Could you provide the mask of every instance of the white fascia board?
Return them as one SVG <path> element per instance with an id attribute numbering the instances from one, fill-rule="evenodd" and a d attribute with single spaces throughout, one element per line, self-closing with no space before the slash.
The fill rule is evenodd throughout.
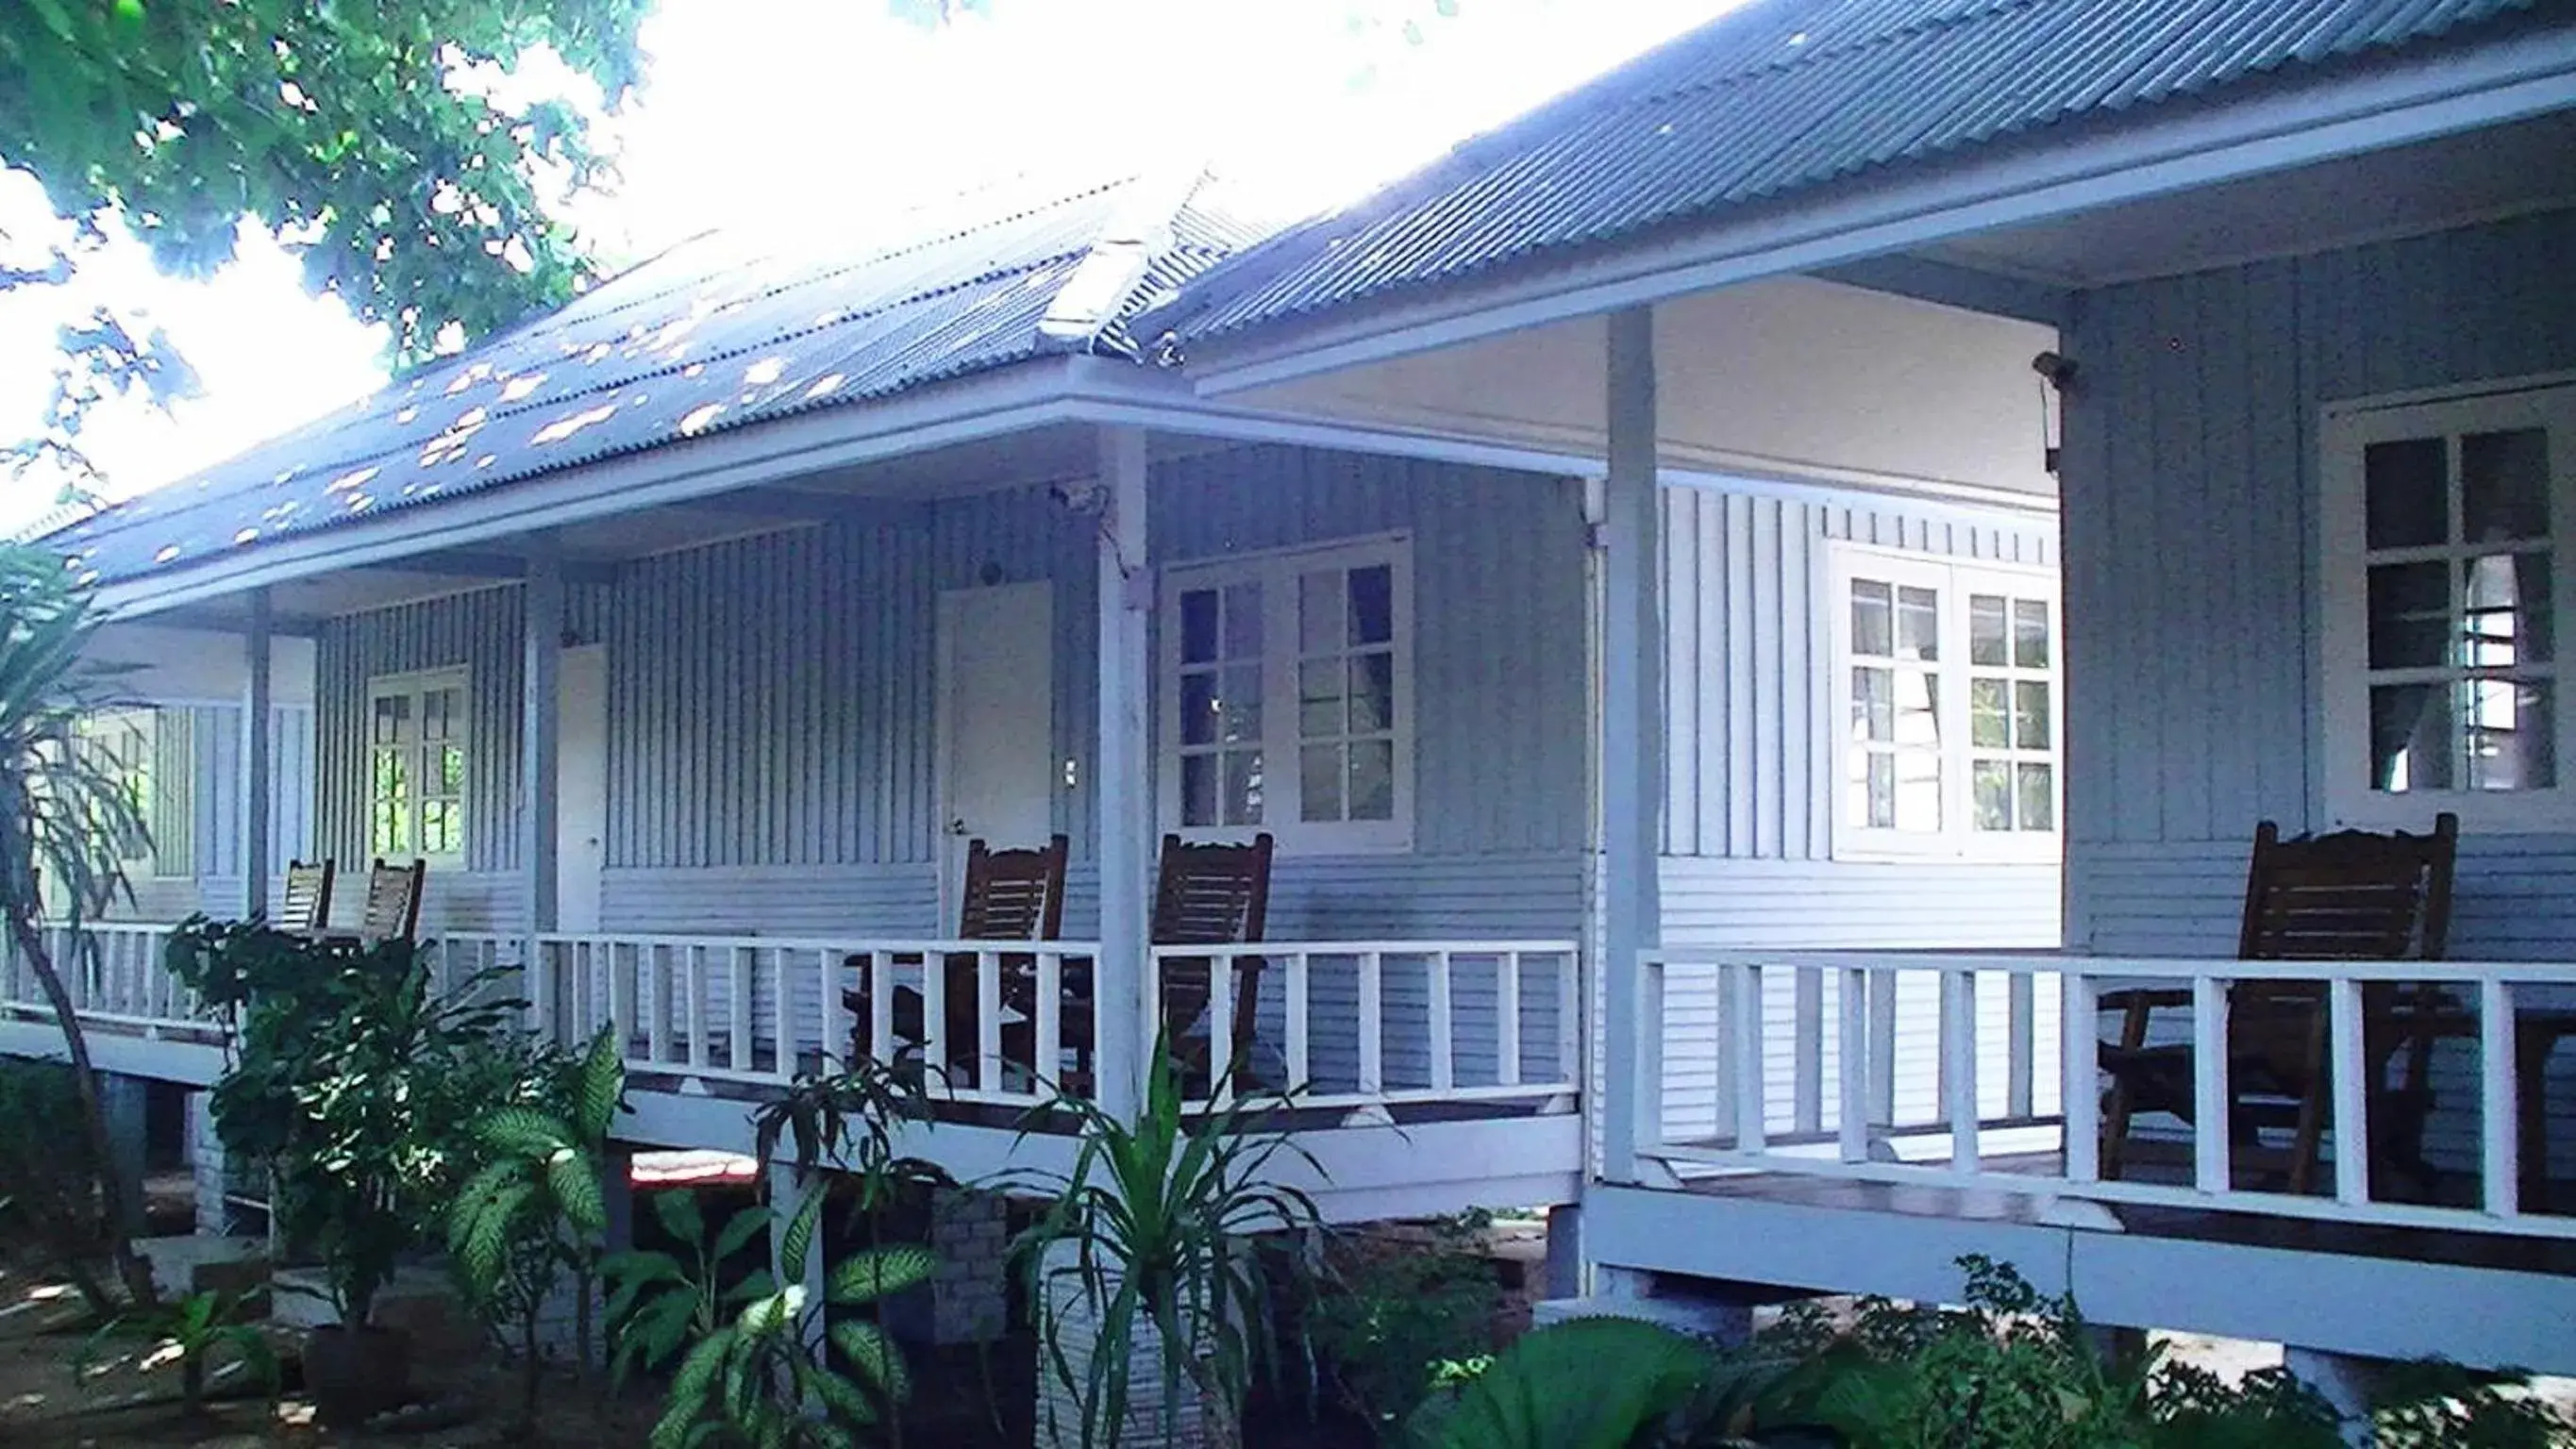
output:
<path id="1" fill-rule="evenodd" d="M 505 483 L 431 507 L 392 510 L 365 523 L 327 528 L 187 568 L 114 583 L 99 590 L 99 602 L 112 616 L 136 618 L 222 597 L 243 589 L 456 548 L 720 494 L 802 474 L 861 464 L 1071 420 L 1064 358 L 1020 365 L 877 402 L 831 409 L 689 441 L 667 444 L 541 476 Z"/>
<path id="2" fill-rule="evenodd" d="M 1189 367 L 1202 394 L 1220 396 L 1532 327 L 1779 275 L 1818 271 L 1992 229 L 2020 225 L 2503 124 L 2576 106 L 2576 30 L 2522 36 L 2453 54 L 2313 82 L 2290 93 L 2206 108 L 2065 143 L 2021 145 L 2005 156 L 1886 186 L 1835 186 L 1825 198 L 1773 208 L 1750 220 L 1712 223 L 1671 241 L 1606 247 L 1594 257 L 1503 281 L 1463 285 L 1432 300 L 1353 305 L 1348 314 L 1235 342 L 1218 339 L 1194 347 Z"/>

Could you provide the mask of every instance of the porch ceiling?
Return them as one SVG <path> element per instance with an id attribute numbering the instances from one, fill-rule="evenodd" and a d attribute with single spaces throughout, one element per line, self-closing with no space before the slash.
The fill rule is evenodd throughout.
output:
<path id="1" fill-rule="evenodd" d="M 2557 112 L 2526 121 L 1943 243 L 1921 253 L 1929 258 L 2068 288 L 2092 287 L 2334 247 L 2576 203 L 2576 112 Z"/>

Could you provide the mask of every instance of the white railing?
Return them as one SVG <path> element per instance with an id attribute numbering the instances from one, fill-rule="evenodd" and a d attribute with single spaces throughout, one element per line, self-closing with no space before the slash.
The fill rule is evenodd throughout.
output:
<path id="1" fill-rule="evenodd" d="M 609 1027 L 625 1045 L 630 1070 L 678 1077 L 685 1091 L 726 1083 L 773 1086 L 848 1063 L 857 1049 L 882 1062 L 913 1056 L 932 1067 L 935 1097 L 1026 1106 L 1051 1097 L 1064 1058 L 1066 1009 L 1084 998 L 1073 986 L 1099 952 L 1095 943 L 1061 942 L 734 937 L 618 934 L 550 934 L 536 938 L 536 972 L 528 991 L 537 1027 L 571 1043 Z M 951 997 L 972 978 L 973 1041 L 952 1041 Z M 1005 974 L 1033 973 L 1034 991 L 1005 993 Z M 912 1017 L 906 995 L 918 1000 L 918 1033 L 898 1033 L 898 1015 Z M 867 1021 L 854 1020 L 843 992 L 867 1002 Z"/>
<path id="2" fill-rule="evenodd" d="M 87 922 L 77 931 L 58 921 L 44 926 L 46 949 L 80 1018 L 86 1023 L 143 1032 L 148 1035 L 216 1030 L 217 1025 L 191 991 L 170 975 L 163 960 L 172 925 Z M 30 966 L 12 941 L 0 949 L 0 1014 L 50 1016 L 51 1009 Z"/>
<path id="3" fill-rule="evenodd" d="M 1163 1028 L 1210 1068 L 1184 1077 L 1195 1103 L 1229 1100 L 1237 1091 L 1287 1090 L 1301 1106 L 1350 1107 L 1573 1097 L 1580 1089 L 1581 1015 L 1580 948 L 1571 941 L 1390 940 L 1156 947 L 1150 954 L 1147 1033 Z M 1254 1012 L 1253 1030 L 1242 1033 L 1237 1013 Z M 1237 1041 L 1248 1041 L 1250 1061 L 1237 1060 Z M 1232 983 L 1234 990 L 1210 990 L 1210 978 Z"/>
<path id="4" fill-rule="evenodd" d="M 2576 965 L 2177 960 L 1998 953 L 1664 950 L 1642 954 L 1640 1071 L 1614 1075 L 1612 1090 L 1656 1084 L 1638 1105 L 1638 1153 L 1682 1171 L 1763 1172 L 1993 1190 L 2041 1200 L 2084 1200 L 2557 1238 L 2576 1238 L 2576 1217 L 2524 1210 L 2525 1095 L 2557 1035 L 2576 1034 L 2565 1007 L 2519 1011 L 2540 988 L 2576 989 Z M 2475 1158 L 2479 1207 L 2450 1207 L 2373 1197 L 2370 1152 L 2340 1146 L 2371 1141 L 2372 1065 L 2364 986 L 2431 979 L 2459 1004 L 2440 1033 L 2473 1049 L 2474 1136 L 2461 1154 Z M 2324 983 L 2330 1072 L 2327 1192 L 2316 1196 L 2242 1185 L 2235 1170 L 2228 1075 L 2229 986 L 2246 980 Z M 2194 1107 L 2187 1183 L 2105 1179 L 2101 1169 L 2102 1046 L 2119 1021 L 2104 1013 L 2104 997 L 2124 989 L 2187 989 L 2189 1008 L 2163 1013 L 2188 1045 Z M 2433 1110 L 2445 1122 L 2463 1105 L 2456 1094 Z"/>

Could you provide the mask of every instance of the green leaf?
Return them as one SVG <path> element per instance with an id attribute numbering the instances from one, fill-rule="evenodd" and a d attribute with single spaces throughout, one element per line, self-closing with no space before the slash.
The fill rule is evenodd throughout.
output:
<path id="1" fill-rule="evenodd" d="M 873 1302 L 929 1280 L 936 1272 L 939 1258 L 927 1248 L 916 1246 L 898 1245 L 860 1252 L 835 1266 L 828 1281 L 828 1300 L 836 1304 L 851 1305 Z"/>
<path id="2" fill-rule="evenodd" d="M 677 1241 L 693 1245 L 703 1242 L 705 1231 L 696 1195 L 692 1190 L 661 1190 L 649 1195 L 657 1216 L 666 1232 Z"/>
<path id="3" fill-rule="evenodd" d="M 614 1029 L 604 1029 L 594 1038 L 582 1068 L 577 1126 L 585 1143 L 599 1143 L 605 1139 L 624 1096 L 625 1066 Z"/>
<path id="4" fill-rule="evenodd" d="M 878 1422 L 878 1411 L 865 1392 L 847 1378 L 830 1370 L 818 1368 L 806 1377 L 806 1382 L 829 1411 L 857 1424 L 872 1425 Z M 837 1327 L 832 1337 L 837 1344 L 841 1335 Z M 858 1325 L 840 1325 L 844 1328 Z"/>
<path id="5" fill-rule="evenodd" d="M 772 1217 L 765 1208 L 753 1207 L 737 1211 L 727 1222 L 719 1234 L 713 1247 L 712 1258 L 720 1264 L 738 1253 L 766 1228 Z"/>
<path id="6" fill-rule="evenodd" d="M 899 1347 L 874 1323 L 852 1319 L 833 1324 L 829 1336 L 857 1372 L 895 1404 L 908 1401 L 912 1389 L 907 1366 Z"/>
<path id="7" fill-rule="evenodd" d="M 809 1194 L 792 1219 L 781 1239 L 778 1255 L 780 1276 L 791 1283 L 803 1279 L 824 1203 L 824 1194 L 818 1190 Z"/>
<path id="8" fill-rule="evenodd" d="M 543 1161 L 560 1151 L 575 1145 L 565 1123 L 548 1114 L 528 1108 L 504 1107 L 487 1114 L 475 1123 L 475 1136 L 494 1152 L 521 1156 Z"/>
<path id="9" fill-rule="evenodd" d="M 598 1165 L 586 1153 L 568 1148 L 557 1153 L 546 1165 L 548 1185 L 566 1220 L 582 1233 L 595 1238 L 607 1231 L 607 1207 Z"/>

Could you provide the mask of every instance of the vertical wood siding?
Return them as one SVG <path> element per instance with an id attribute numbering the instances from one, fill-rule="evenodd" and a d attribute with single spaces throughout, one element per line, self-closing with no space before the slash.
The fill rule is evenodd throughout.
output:
<path id="1" fill-rule="evenodd" d="M 2067 412 L 2065 490 L 2070 938 L 2104 952 L 2231 954 L 2251 833 L 2267 817 L 2294 831 L 2322 826 L 2316 603 L 2319 411 L 2330 401 L 2576 369 L 2576 296 L 2566 260 L 2576 254 L 2576 212 L 2561 211 L 2455 231 L 2100 290 L 2081 297 L 2068 349 L 2084 370 Z M 2461 849 L 2452 952 L 2462 959 L 2576 959 L 2576 835 L 2471 834 Z M 2552 1072 L 2554 1171 L 2576 1175 L 2576 1054 L 2560 1053 Z M 2439 1065 L 2449 1102 L 2470 1101 L 2468 1052 L 2446 1050 Z M 2437 1137 L 2474 1144 L 2464 1120 L 2436 1124 Z"/>

